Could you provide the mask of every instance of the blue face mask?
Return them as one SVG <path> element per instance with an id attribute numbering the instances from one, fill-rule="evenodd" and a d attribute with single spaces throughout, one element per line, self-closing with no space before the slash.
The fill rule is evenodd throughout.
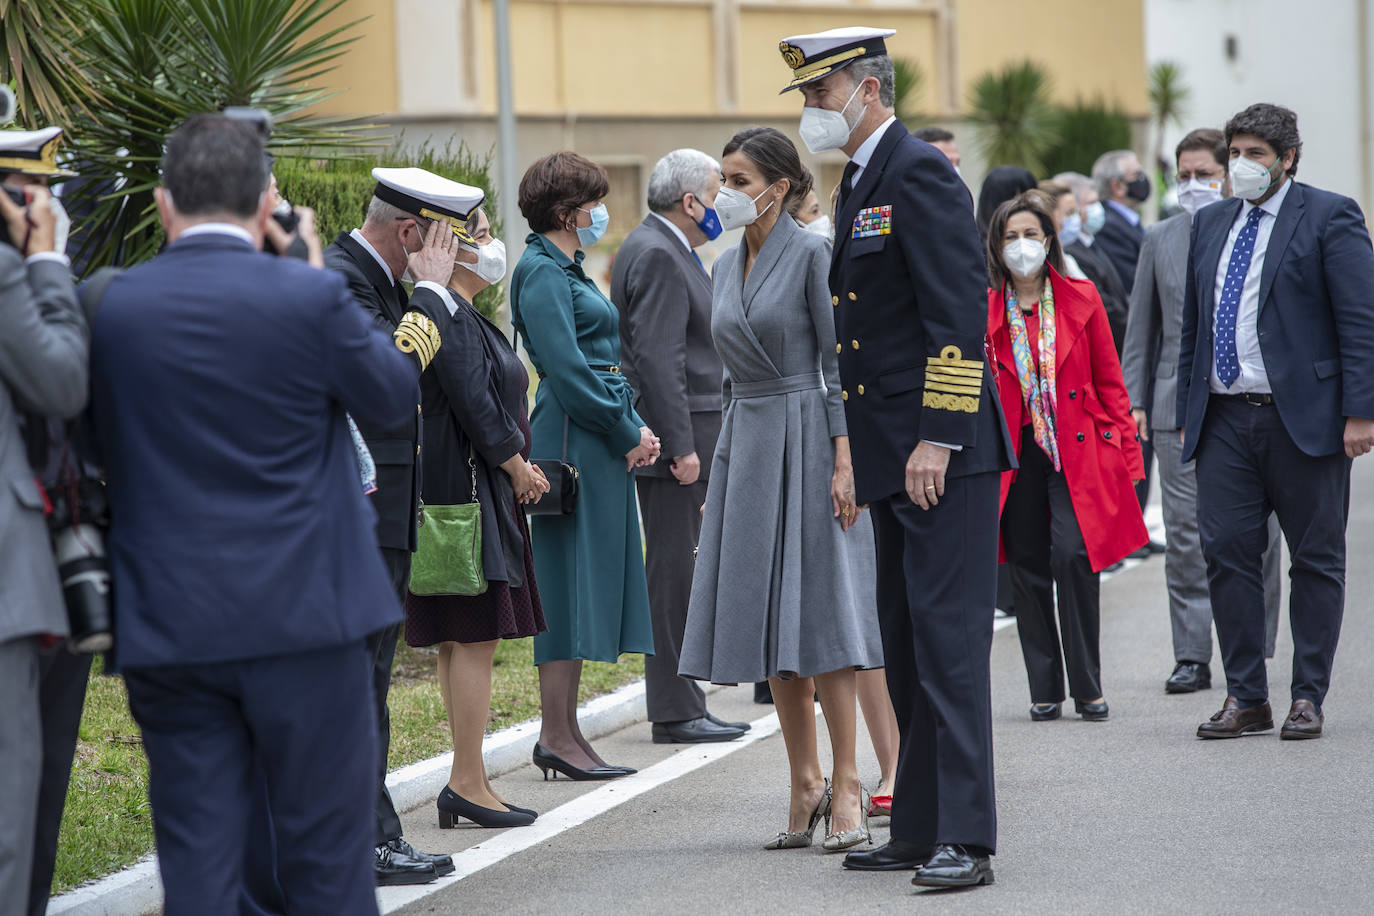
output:
<path id="1" fill-rule="evenodd" d="M 702 218 L 696 221 L 696 225 L 705 235 L 708 240 L 714 240 L 724 231 L 716 211 L 698 198 L 696 202 L 701 203 L 705 212 Z"/>
<path id="2" fill-rule="evenodd" d="M 1082 231 L 1090 236 L 1095 236 L 1102 228 L 1105 223 L 1105 207 L 1100 201 L 1096 201 L 1085 208 L 1085 217 Z"/>
<path id="3" fill-rule="evenodd" d="M 1072 245 L 1080 238 L 1082 227 L 1082 220 L 1078 213 L 1074 212 L 1063 218 L 1059 234 L 1061 244 L 1065 246 Z"/>
<path id="4" fill-rule="evenodd" d="M 608 210 L 604 204 L 598 204 L 595 208 L 589 209 L 579 207 L 578 209 L 591 215 L 591 226 L 577 228 L 577 235 L 580 247 L 586 247 L 594 245 L 602 239 L 608 226 L 609 220 Z"/>

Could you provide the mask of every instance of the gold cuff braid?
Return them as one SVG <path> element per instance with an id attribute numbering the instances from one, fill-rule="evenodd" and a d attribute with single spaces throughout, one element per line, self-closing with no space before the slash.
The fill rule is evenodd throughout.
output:
<path id="1" fill-rule="evenodd" d="M 964 360 L 960 348 L 953 346 L 943 347 L 940 357 L 928 357 L 923 405 L 927 408 L 961 412 L 974 413 L 978 411 L 984 367 L 982 360 Z"/>
<path id="2" fill-rule="evenodd" d="M 394 341 L 398 349 L 405 353 L 414 353 L 420 363 L 423 372 L 433 360 L 441 346 L 441 339 L 437 325 L 421 312 L 411 311 L 405 314 L 393 335 Z"/>

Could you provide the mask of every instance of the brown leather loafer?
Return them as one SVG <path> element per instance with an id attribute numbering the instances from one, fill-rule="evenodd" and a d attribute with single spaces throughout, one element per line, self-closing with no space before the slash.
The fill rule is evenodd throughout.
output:
<path id="1" fill-rule="evenodd" d="M 1309 700 L 1298 699 L 1293 701 L 1290 711 L 1282 727 L 1280 736 L 1282 740 L 1298 740 L 1320 738 L 1325 715 L 1317 712 L 1315 705 Z"/>
<path id="2" fill-rule="evenodd" d="M 1270 704 L 1266 702 L 1260 705 L 1246 709 L 1241 708 L 1236 698 L 1228 696 L 1221 710 L 1199 726 L 1196 733 L 1199 738 L 1236 738 L 1248 734 L 1253 734 L 1272 730 L 1274 726 Z"/>

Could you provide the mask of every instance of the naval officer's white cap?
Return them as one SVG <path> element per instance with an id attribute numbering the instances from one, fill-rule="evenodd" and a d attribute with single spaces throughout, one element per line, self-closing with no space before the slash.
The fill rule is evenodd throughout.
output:
<path id="1" fill-rule="evenodd" d="M 447 219 L 452 223 L 454 233 L 465 242 L 474 242 L 466 229 L 467 223 L 484 201 L 485 195 L 481 189 L 448 179 L 418 167 L 390 168 L 377 167 L 372 170 L 372 177 L 377 181 L 374 196 L 410 214 L 433 220 Z"/>
<path id="2" fill-rule="evenodd" d="M 789 37 L 780 42 L 779 49 L 784 61 L 793 70 L 791 82 L 780 91 L 785 92 L 822 78 L 846 67 L 858 60 L 888 54 L 884 40 L 895 34 L 895 30 L 866 27 L 844 27 L 817 33 Z"/>
<path id="3" fill-rule="evenodd" d="M 62 127 L 50 127 L 32 131 L 0 130 L 0 172 L 18 172 L 31 175 L 71 177 L 77 173 L 60 168 L 57 163 L 57 153 L 63 131 Z"/>

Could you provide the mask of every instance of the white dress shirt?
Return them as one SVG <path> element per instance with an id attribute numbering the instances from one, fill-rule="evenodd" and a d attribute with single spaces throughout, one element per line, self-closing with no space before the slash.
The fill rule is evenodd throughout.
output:
<path id="1" fill-rule="evenodd" d="M 883 136 L 896 119 L 895 115 L 890 117 L 879 126 L 860 146 L 851 158 L 851 162 L 858 167 L 851 180 L 851 190 L 856 187 Z"/>
<path id="2" fill-rule="evenodd" d="M 1213 348 L 1210 387 L 1212 392 L 1222 394 L 1257 393 L 1272 393 L 1263 359 L 1258 334 L 1259 295 L 1266 250 L 1278 214 L 1291 185 L 1291 180 L 1286 180 L 1278 192 L 1258 207 L 1266 215 L 1260 217 L 1249 268 L 1244 281 L 1236 318 L 1236 349 L 1239 365 L 1239 375 L 1231 387 L 1227 388 L 1218 377 L 1215 364 L 1215 342 Z M 1219 260 L 1214 289 L 1213 335 L 1215 341 L 1217 315 L 1232 253 L 1243 226 L 1256 205 L 1245 201 L 1229 232 Z"/>
<path id="3" fill-rule="evenodd" d="M 665 224 L 687 249 L 690 252 L 692 248 L 684 232 L 675 224 L 670 220 L 657 213 L 651 213 L 650 215 L 658 219 Z"/>
<path id="4" fill-rule="evenodd" d="M 362 246 L 377 262 L 381 266 L 393 287 L 396 281 L 389 266 L 375 248 L 368 242 L 359 229 L 353 229 L 350 233 L 350 237 Z"/>
<path id="5" fill-rule="evenodd" d="M 242 227 L 231 223 L 221 222 L 207 222 L 194 225 L 185 230 L 180 234 L 179 239 L 205 234 L 219 234 L 232 236 L 257 247 L 252 235 Z"/>

